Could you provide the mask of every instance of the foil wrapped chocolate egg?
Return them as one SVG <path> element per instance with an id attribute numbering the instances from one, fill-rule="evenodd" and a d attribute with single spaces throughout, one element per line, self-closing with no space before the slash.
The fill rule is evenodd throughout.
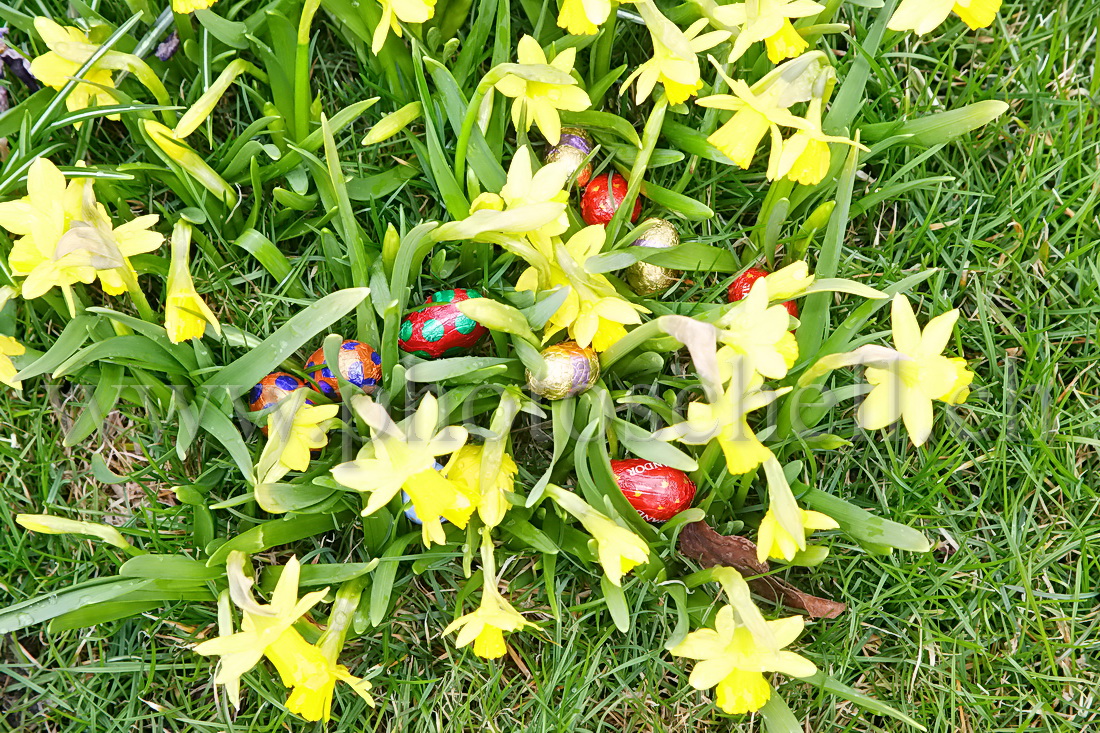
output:
<path id="1" fill-rule="evenodd" d="M 604 174 L 594 177 L 588 184 L 581 199 L 581 211 L 583 220 L 590 225 L 606 225 L 612 218 L 626 196 L 628 185 L 626 179 L 618 173 Z M 636 222 L 641 212 L 641 197 L 639 196 L 635 201 L 629 221 Z"/>
<path id="2" fill-rule="evenodd" d="M 637 262 L 627 268 L 626 277 L 629 284 L 637 295 L 646 296 L 666 290 L 677 282 L 682 274 L 678 271 L 644 262 Z M 678 232 L 673 224 L 667 220 L 659 218 L 651 218 L 642 223 L 651 225 L 638 239 L 634 241 L 633 246 L 657 248 L 670 248 L 679 245 L 680 241 Z"/>
<path id="3" fill-rule="evenodd" d="M 340 345 L 338 354 L 339 370 L 344 379 L 362 390 L 366 394 L 372 393 L 382 381 L 381 355 L 367 344 L 354 340 L 345 340 Z M 316 383 L 316 389 L 329 398 L 340 400 L 338 382 L 335 374 L 325 361 L 324 347 L 316 350 L 305 363 L 305 370 Z"/>
<path id="4" fill-rule="evenodd" d="M 690 507 L 696 492 L 696 486 L 685 472 L 667 466 L 639 459 L 611 460 L 611 468 L 620 489 L 630 504 L 649 522 L 663 522 Z"/>
<path id="5" fill-rule="evenodd" d="M 730 303 L 742 300 L 747 297 L 756 281 L 768 275 L 766 271 L 755 268 L 750 268 L 736 278 L 729 287 L 728 292 L 728 299 Z M 787 309 L 791 316 L 797 318 L 799 313 L 797 305 L 794 301 L 788 301 L 783 303 L 784 307 Z"/>
<path id="6" fill-rule="evenodd" d="M 531 391 L 550 400 L 559 400 L 582 393 L 592 387 L 599 377 L 600 369 L 598 356 L 593 349 L 579 346 L 575 341 L 564 341 L 544 349 L 541 354 L 546 364 L 546 373 L 542 379 L 537 379 L 528 369 L 527 374 L 527 383 Z"/>
<path id="7" fill-rule="evenodd" d="M 285 372 L 273 372 L 266 376 L 249 391 L 248 398 L 249 410 L 255 412 L 266 409 L 276 404 L 296 390 L 307 386 L 304 381 L 295 376 Z"/>
<path id="8" fill-rule="evenodd" d="M 576 173 L 576 185 L 582 189 L 587 185 L 591 177 L 592 169 L 591 163 L 586 162 L 587 154 L 578 148 L 571 145 L 559 144 L 548 151 L 543 162 L 547 164 L 556 163 L 562 163 L 567 164 L 570 176 Z"/>
<path id="9" fill-rule="evenodd" d="M 575 148 L 579 150 L 586 156 L 591 153 L 594 147 L 594 142 L 592 138 L 584 129 L 575 127 L 562 127 L 560 131 L 560 136 L 558 145 L 567 145 Z"/>
<path id="10" fill-rule="evenodd" d="M 479 342 L 488 331 L 485 327 L 466 316 L 458 309 L 457 303 L 465 300 L 483 297 L 476 290 L 458 288 L 436 292 L 421 306 L 407 314 L 401 322 L 398 345 L 403 351 L 425 358 L 451 357 L 464 354 Z"/>
<path id="11" fill-rule="evenodd" d="M 403 504 L 408 506 L 404 511 L 406 517 L 412 522 L 417 525 L 422 525 L 423 521 L 420 519 L 411 503 L 411 498 L 408 493 L 402 490 L 401 495 Z M 433 468 L 438 471 L 443 471 L 444 465 L 436 461 Z M 449 521 L 444 517 L 440 516 L 441 523 L 446 523 Z"/>

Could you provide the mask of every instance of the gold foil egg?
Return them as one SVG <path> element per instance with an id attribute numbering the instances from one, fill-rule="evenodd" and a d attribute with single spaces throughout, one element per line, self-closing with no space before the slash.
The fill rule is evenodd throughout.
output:
<path id="1" fill-rule="evenodd" d="M 573 145 L 565 144 L 559 144 L 548 151 L 543 162 L 547 164 L 556 163 L 563 163 L 567 165 L 570 175 L 576 174 L 576 185 L 583 189 L 590 180 L 592 173 L 592 167 L 590 163 L 585 163 L 586 153 Z"/>
<path id="2" fill-rule="evenodd" d="M 666 290 L 677 282 L 683 274 L 678 271 L 644 262 L 636 262 L 627 269 L 626 278 L 630 286 L 638 295 L 647 296 Z M 672 222 L 659 218 L 651 218 L 642 223 L 651 225 L 632 245 L 663 249 L 677 246 L 681 242 L 677 231 Z"/>
<path id="3" fill-rule="evenodd" d="M 564 341 L 546 348 L 542 353 L 546 366 L 546 373 L 543 379 L 536 379 L 531 372 L 527 370 L 527 382 L 529 389 L 535 393 L 550 400 L 558 400 L 579 394 L 591 388 L 599 378 L 600 368 L 598 356 L 593 349 L 579 346 L 575 341 Z"/>

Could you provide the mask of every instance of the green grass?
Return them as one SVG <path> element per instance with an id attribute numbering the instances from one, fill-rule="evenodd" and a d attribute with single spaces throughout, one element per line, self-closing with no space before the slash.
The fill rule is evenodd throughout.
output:
<path id="1" fill-rule="evenodd" d="M 928 41 L 906 41 L 874 68 L 865 120 L 877 123 L 992 98 L 1010 102 L 1009 115 L 969 137 L 928 152 L 897 147 L 863 168 L 854 200 L 896 183 L 929 180 L 854 219 L 846 237 L 840 275 L 888 284 L 924 267 L 938 270 L 920 289 L 921 317 L 953 307 L 962 309 L 955 346 L 978 374 L 972 399 L 944 419 L 926 449 L 914 450 L 899 431 L 863 436 L 851 448 L 818 455 L 817 487 L 924 530 L 939 545 L 933 553 L 872 556 L 839 535 L 824 565 L 788 574 L 802 588 L 849 603 L 840 619 L 810 623 L 800 650 L 834 677 L 913 716 L 936 733 L 1090 730 L 1100 724 L 1098 503 L 1097 316 L 1100 311 L 1096 200 L 1100 187 L 1100 124 L 1096 110 L 1099 7 L 1067 0 L 1008 1 L 992 30 L 963 34 L 958 23 Z M 638 612 L 631 632 L 618 634 L 575 561 L 559 555 L 556 593 L 566 613 L 553 619 L 540 574 L 521 556 L 505 572 L 515 604 L 541 625 L 541 633 L 509 638 L 516 657 L 488 664 L 439 637 L 466 582 L 454 557 L 435 554 L 422 575 L 400 566 L 401 599 L 385 623 L 350 642 L 343 659 L 355 673 L 371 675 L 380 705 L 373 712 L 346 690 L 338 691 L 332 730 L 456 731 L 460 730 L 635 731 L 750 730 L 749 719 L 729 719 L 687 685 L 686 667 L 660 650 L 676 621 L 655 587 L 635 581 L 627 591 Z M 89 542 L 28 534 L 13 523 L 16 512 L 55 512 L 88 519 L 137 511 L 127 524 L 146 549 L 167 553 L 189 547 L 190 510 L 157 499 L 225 459 L 214 444 L 179 462 L 159 416 L 123 403 L 108 429 L 69 449 L 58 438 L 88 392 L 39 377 L 26 385 L 23 399 L 1 392 L 0 443 L 0 589 L 11 603 L 114 571 L 118 555 Z M 188 649 L 217 620 L 214 604 L 179 603 L 132 620 L 54 634 L 36 626 L 0 639 L 0 731 L 269 731 L 314 729 L 282 709 L 286 690 L 263 664 L 248 676 L 241 712 L 232 715 L 211 684 L 211 664 Z M 256 263 L 208 227 L 214 240 L 194 263 L 195 278 L 223 321 L 264 335 L 307 303 L 335 289 L 319 237 L 279 234 L 307 216 L 267 206 L 256 225 L 291 257 L 307 297 L 298 300 L 279 290 Z M 373 95 L 384 100 L 340 140 L 347 173 L 368 177 L 416 155 L 404 140 L 365 150 L 357 145 L 369 123 L 396 106 L 385 83 L 371 75 L 324 20 L 313 79 L 328 112 Z M 705 162 L 683 191 L 715 207 L 719 215 L 695 228 L 696 239 L 734 245 L 752 224 L 763 193 L 757 177 Z M 905 727 L 795 681 L 781 687 L 795 714 L 813 731 L 902 731 Z M 383 198 L 355 203 L 359 222 L 377 242 L 400 210 L 411 224 L 445 215 L 430 183 L 421 175 Z M 261 113 L 253 99 L 237 93 L 221 106 L 212 126 L 215 140 L 230 140 Z M 132 160 L 136 149 L 119 125 L 98 126 L 92 152 L 102 163 Z M 351 533 L 296 547 L 305 560 L 357 561 L 357 537 Z M 51 343 L 58 327 L 21 308 L 18 327 L 39 343 Z M 444 263 L 433 261 L 412 287 L 418 295 L 455 281 Z M 127 481 L 111 487 L 94 479 L 90 466 L 96 452 Z M 842 436 L 856 429 L 848 404 L 823 427 Z M 702 276 L 695 294 L 718 301 L 726 282 Z M 248 514 L 221 511 L 217 531 L 248 522 Z M 232 473 L 212 493 L 222 499 L 242 490 Z M 661 185 L 672 185 L 683 172 L 674 165 L 653 173 Z M 241 350 L 213 344 L 214 363 L 230 362 Z M 127 17 L 120 3 L 103 3 L 106 17 Z M 40 4 L 15 0 L 14 8 L 38 14 Z M 146 201 L 171 201 L 162 189 L 148 191 Z M 76 137 L 62 136 L 64 155 L 76 151 Z M 512 32 L 527 25 L 517 6 Z M 867 10 L 845 11 L 862 26 Z M 637 118 L 631 102 L 622 101 L 623 116 Z M 228 148 L 196 141 L 201 152 Z"/>

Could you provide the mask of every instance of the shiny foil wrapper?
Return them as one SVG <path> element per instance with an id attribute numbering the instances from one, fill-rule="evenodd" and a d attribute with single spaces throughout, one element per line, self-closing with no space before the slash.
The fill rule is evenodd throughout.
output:
<path id="1" fill-rule="evenodd" d="M 696 493 L 696 486 L 686 473 L 671 467 L 640 459 L 623 459 L 610 462 L 616 482 L 629 503 L 649 522 L 665 522 L 690 506 Z"/>
<path id="2" fill-rule="evenodd" d="M 646 296 L 666 290 L 677 282 L 683 274 L 678 271 L 644 262 L 637 262 L 629 267 L 626 272 L 626 278 L 632 290 L 639 295 Z M 632 245 L 664 249 L 677 246 L 681 241 L 674 225 L 665 219 L 652 218 L 645 221 L 653 225 Z"/>
<path id="3" fill-rule="evenodd" d="M 575 341 L 564 341 L 543 350 L 542 355 L 546 363 L 546 376 L 542 379 L 536 379 L 531 372 L 527 370 L 527 383 L 530 390 L 537 394 L 550 400 L 559 400 L 582 393 L 592 387 L 599 377 L 600 369 L 598 356 L 593 349 L 579 346 Z"/>
<path id="4" fill-rule="evenodd" d="M 574 146 L 566 144 L 560 144 L 549 149 L 544 159 L 545 164 L 561 162 L 569 166 L 570 175 L 576 173 L 576 185 L 581 188 L 585 187 L 591 178 L 592 168 L 591 163 L 585 163 L 586 153 Z"/>
<path id="5" fill-rule="evenodd" d="M 585 156 L 592 152 L 594 145 L 593 140 L 589 134 L 581 128 L 571 127 L 562 127 L 560 133 L 559 146 L 567 145 L 577 149 Z"/>

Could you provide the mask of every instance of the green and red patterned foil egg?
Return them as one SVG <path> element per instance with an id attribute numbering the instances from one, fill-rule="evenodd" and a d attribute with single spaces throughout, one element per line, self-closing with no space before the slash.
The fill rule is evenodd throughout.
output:
<path id="1" fill-rule="evenodd" d="M 423 358 L 451 357 L 464 354 L 478 343 L 488 331 L 485 327 L 461 313 L 457 306 L 460 301 L 483 297 L 476 290 L 458 288 L 434 293 L 424 304 L 407 314 L 402 321 L 399 332 L 399 346 L 401 350 Z"/>
<path id="2" fill-rule="evenodd" d="M 297 377 L 285 372 L 273 372 L 264 377 L 260 382 L 253 386 L 248 395 L 248 402 L 249 410 L 253 412 L 264 410 L 276 404 L 296 390 L 307 387 L 305 382 Z"/>
<path id="3" fill-rule="evenodd" d="M 542 379 L 538 379 L 528 369 L 527 374 L 527 382 L 529 389 L 535 393 L 550 400 L 558 400 L 577 395 L 591 388 L 598 379 L 600 372 L 599 357 L 593 349 L 579 346 L 575 341 L 564 341 L 544 349 L 541 353 L 546 366 L 546 372 Z"/>
<path id="4" fill-rule="evenodd" d="M 593 178 L 585 189 L 581 202 L 582 219 L 589 225 L 606 225 L 613 217 L 626 195 L 628 187 L 626 179 L 618 173 L 609 174 L 605 173 Z M 635 201 L 633 210 L 630 217 L 630 222 L 636 222 L 642 210 L 640 195 Z"/>
<path id="5" fill-rule="evenodd" d="M 768 275 L 766 271 L 756 268 L 749 268 L 732 282 L 728 289 L 728 299 L 730 303 L 742 300 L 747 297 L 756 281 Z M 797 318 L 799 311 L 797 305 L 793 300 L 782 303 L 792 317 Z"/>
<path id="6" fill-rule="evenodd" d="M 649 522 L 663 522 L 690 507 L 696 492 L 696 485 L 684 472 L 667 466 L 639 459 L 623 459 L 610 462 L 618 486 L 630 504 Z"/>
<path id="7" fill-rule="evenodd" d="M 381 356 L 370 345 L 354 340 L 344 340 L 340 346 L 338 358 L 340 372 L 345 380 L 359 388 L 366 394 L 373 393 L 382 380 Z M 305 370 L 316 383 L 316 389 L 329 398 L 339 400 L 341 396 L 339 390 L 337 377 L 325 361 L 324 351 L 323 347 L 316 350 L 305 363 Z"/>

